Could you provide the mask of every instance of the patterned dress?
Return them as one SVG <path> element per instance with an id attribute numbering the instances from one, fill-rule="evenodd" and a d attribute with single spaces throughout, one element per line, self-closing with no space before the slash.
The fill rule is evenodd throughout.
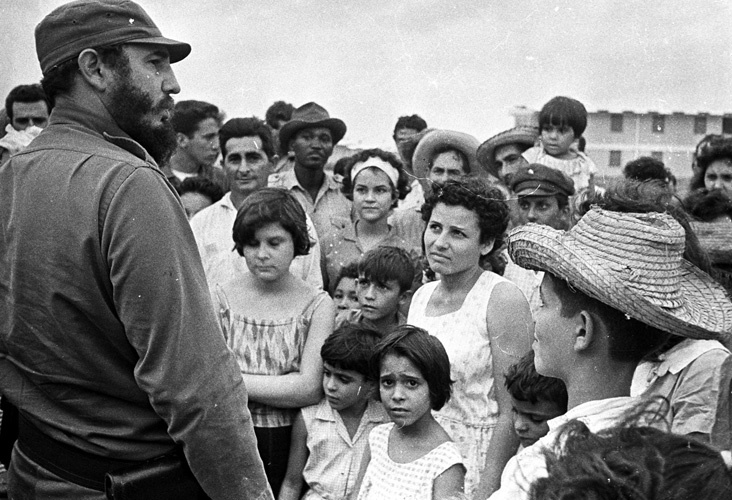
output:
<path id="1" fill-rule="evenodd" d="M 450 441 L 444 442 L 425 455 L 411 462 L 405 463 L 400 463 L 392 461 L 388 453 L 389 435 L 395 423 L 387 423 L 374 428 L 369 435 L 369 444 L 371 452 L 371 460 L 366 471 L 357 500 L 432 500 L 433 484 L 435 479 L 455 464 L 462 464 L 462 459 L 460 453 L 454 443 Z"/>
<path id="2" fill-rule="evenodd" d="M 313 313 L 328 294 L 320 290 L 313 298 L 300 315 L 289 318 L 270 320 L 254 319 L 232 312 L 225 295 L 219 290 L 220 320 L 227 344 L 234 354 L 243 373 L 258 375 L 282 375 L 299 371 L 302 353 L 307 336 Z M 280 427 L 291 426 L 299 409 L 287 409 L 277 408 L 248 400 L 254 427 Z"/>
<path id="3" fill-rule="evenodd" d="M 574 186 L 577 192 L 588 187 L 589 183 L 591 177 L 597 174 L 597 168 L 593 161 L 584 153 L 579 151 L 573 151 L 578 155 L 572 159 L 559 159 L 547 154 L 545 150 L 540 145 L 526 150 L 522 155 L 529 163 L 538 163 L 557 170 L 561 171 L 570 177 L 574 182 Z"/>
<path id="4" fill-rule="evenodd" d="M 415 294 L 409 310 L 408 323 L 423 328 L 441 341 L 449 356 L 451 368 L 451 378 L 454 382 L 451 398 L 442 409 L 434 413 L 436 419 L 452 438 L 462 454 L 467 469 L 465 491 L 470 499 L 479 482 L 479 473 L 484 468 L 487 450 L 498 418 L 498 408 L 490 342 L 486 322 L 486 312 L 493 288 L 499 283 L 508 282 L 502 276 L 484 271 L 468 294 L 459 310 L 439 316 L 428 316 L 427 305 L 439 281 L 424 284 Z"/>

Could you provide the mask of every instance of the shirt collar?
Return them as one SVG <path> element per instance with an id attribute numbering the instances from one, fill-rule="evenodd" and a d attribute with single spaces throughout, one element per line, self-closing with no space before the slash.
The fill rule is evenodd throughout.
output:
<path id="1" fill-rule="evenodd" d="M 361 421 L 380 423 L 378 422 L 384 422 L 386 414 L 381 402 L 370 399 L 368 402 Z M 319 407 L 316 414 L 316 418 L 320 420 L 334 422 L 336 421 L 335 410 L 334 411 L 324 398 L 322 403 Z"/>
<path id="2" fill-rule="evenodd" d="M 666 375 L 667 373 L 678 374 L 691 363 L 706 352 L 716 349 L 721 349 L 729 352 L 722 344 L 715 340 L 686 339 L 659 356 L 660 362 L 653 372 L 656 376 L 660 377 Z"/>

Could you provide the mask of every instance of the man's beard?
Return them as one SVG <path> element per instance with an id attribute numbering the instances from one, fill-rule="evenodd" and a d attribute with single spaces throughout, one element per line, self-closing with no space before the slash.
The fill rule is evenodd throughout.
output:
<path id="1" fill-rule="evenodd" d="M 129 67 L 127 71 L 117 71 L 120 81 L 111 92 L 108 108 L 109 112 L 120 128 L 141 145 L 159 165 L 167 161 L 177 147 L 176 134 L 170 121 L 154 122 L 151 115 L 157 115 L 164 110 L 169 110 L 172 115 L 173 99 L 168 97 L 156 105 L 150 96 L 146 94 L 133 84 L 129 76 Z"/>

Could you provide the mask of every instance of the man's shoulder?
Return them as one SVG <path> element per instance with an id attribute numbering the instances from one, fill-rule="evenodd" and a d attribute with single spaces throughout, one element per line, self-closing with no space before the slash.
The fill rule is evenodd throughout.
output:
<path id="1" fill-rule="evenodd" d="M 268 187 L 278 187 L 282 188 L 289 189 L 298 184 L 294 171 L 295 170 L 290 170 L 271 174 L 268 178 Z"/>

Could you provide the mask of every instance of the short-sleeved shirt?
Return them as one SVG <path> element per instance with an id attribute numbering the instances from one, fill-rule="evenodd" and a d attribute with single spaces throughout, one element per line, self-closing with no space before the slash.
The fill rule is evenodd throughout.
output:
<path id="1" fill-rule="evenodd" d="M 297 179 L 294 169 L 270 175 L 268 182 L 269 187 L 279 187 L 289 190 L 300 203 L 311 218 L 321 241 L 326 237 L 333 227 L 332 220 L 345 218 L 350 220 L 352 203 L 340 192 L 340 186 L 329 172 L 325 172 L 325 177 L 314 202 L 308 192 L 302 187 Z"/>

